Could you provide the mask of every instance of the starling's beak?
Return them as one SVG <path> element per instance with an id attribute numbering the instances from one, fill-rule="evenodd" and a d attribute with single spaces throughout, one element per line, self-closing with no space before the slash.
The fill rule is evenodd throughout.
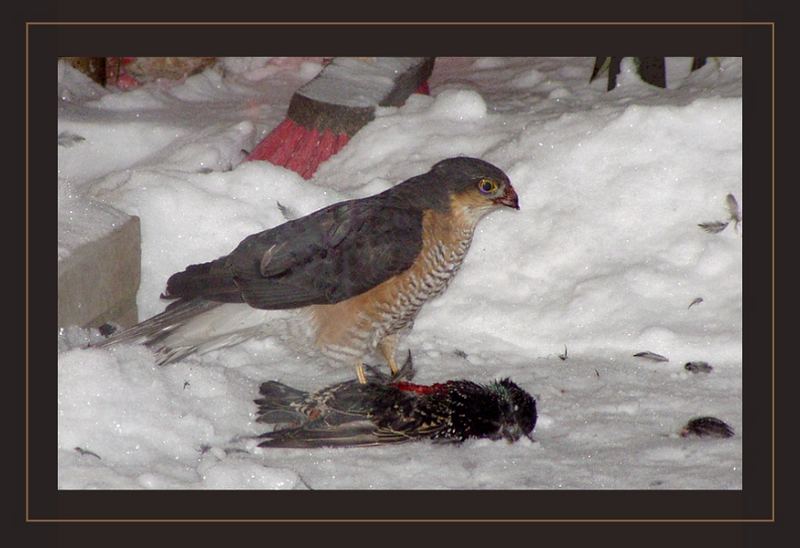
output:
<path id="1" fill-rule="evenodd" d="M 504 439 L 510 443 L 515 442 L 521 438 L 524 434 L 521 430 L 517 424 L 506 424 L 502 429 L 498 436 L 498 439 Z"/>
<path id="2" fill-rule="evenodd" d="M 508 184 L 503 195 L 495 199 L 493 203 L 504 205 L 519 210 L 519 205 L 518 196 L 516 192 L 512 186 Z"/>

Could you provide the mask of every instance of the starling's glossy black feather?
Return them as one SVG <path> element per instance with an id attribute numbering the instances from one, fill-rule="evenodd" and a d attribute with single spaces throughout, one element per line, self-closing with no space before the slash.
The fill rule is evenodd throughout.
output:
<path id="1" fill-rule="evenodd" d="M 262 435 L 261 447 L 303 448 L 328 446 L 341 447 L 375 445 L 425 439 L 458 442 L 471 438 L 505 439 L 514 441 L 533 432 L 537 417 L 535 399 L 508 378 L 485 385 L 463 380 L 456 380 L 430 385 L 418 385 L 407 382 L 413 375 L 410 356 L 396 378 L 391 378 L 374 371 L 369 375 L 367 385 L 352 381 L 336 384 L 314 393 L 303 392 L 274 381 L 263 383 L 260 390 L 258 421 L 271 424 L 288 425 Z"/>

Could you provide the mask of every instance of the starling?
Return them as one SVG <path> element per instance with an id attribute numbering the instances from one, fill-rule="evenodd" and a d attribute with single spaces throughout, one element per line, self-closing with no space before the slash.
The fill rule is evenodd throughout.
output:
<path id="1" fill-rule="evenodd" d="M 254 401 L 259 405 L 258 422 L 279 425 L 274 431 L 261 435 L 260 447 L 302 448 L 371 446 L 425 439 L 458 443 L 470 438 L 505 439 L 512 443 L 523 436 L 530 437 L 537 419 L 535 399 L 508 378 L 485 385 L 465 380 L 455 380 L 429 385 L 412 384 L 413 369 L 410 352 L 406 362 L 396 375 L 388 376 L 370 367 L 366 385 L 353 380 L 333 385 L 313 393 L 304 392 L 275 381 L 264 382 L 260 388 L 261 398 Z"/>

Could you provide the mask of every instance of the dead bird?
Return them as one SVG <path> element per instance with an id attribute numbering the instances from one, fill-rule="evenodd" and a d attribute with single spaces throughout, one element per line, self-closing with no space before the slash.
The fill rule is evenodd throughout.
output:
<path id="1" fill-rule="evenodd" d="M 414 373 L 410 352 L 406 361 L 395 376 L 384 375 L 374 368 L 368 368 L 367 383 L 363 384 L 353 380 L 333 385 L 313 393 L 304 392 L 275 381 L 264 382 L 260 388 L 261 398 L 254 401 L 259 406 L 257 422 L 272 424 L 289 425 L 261 435 L 260 447 L 302 448 L 371 446 L 427 439 L 438 441 L 461 442 L 469 438 L 505 439 L 511 443 L 523 436 L 529 437 L 537 421 L 536 403 L 531 395 L 507 378 L 484 385 L 465 380 L 455 380 L 427 385 L 410 383 Z"/>

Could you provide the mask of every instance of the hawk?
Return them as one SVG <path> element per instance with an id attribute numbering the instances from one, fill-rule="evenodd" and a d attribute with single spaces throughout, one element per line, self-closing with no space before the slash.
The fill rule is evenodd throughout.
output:
<path id="1" fill-rule="evenodd" d="M 335 362 L 354 366 L 360 383 L 366 382 L 362 359 L 376 349 L 382 353 L 392 373 L 398 372 L 395 355 L 400 331 L 411 326 L 423 304 L 444 291 L 463 262 L 479 220 L 492 211 L 506 207 L 519 209 L 518 196 L 505 172 L 482 159 L 457 157 L 439 161 L 427 172 L 408 179 L 377 195 L 340 202 L 245 238 L 230 254 L 209 262 L 192 265 L 168 278 L 162 298 L 174 300 L 163 312 L 107 339 L 102 346 L 123 342 L 142 342 L 156 351 L 159 364 L 166 364 L 196 352 L 205 352 L 271 333 L 269 312 L 281 310 L 289 313 L 280 319 L 293 339 L 307 341 L 309 346 Z"/>

